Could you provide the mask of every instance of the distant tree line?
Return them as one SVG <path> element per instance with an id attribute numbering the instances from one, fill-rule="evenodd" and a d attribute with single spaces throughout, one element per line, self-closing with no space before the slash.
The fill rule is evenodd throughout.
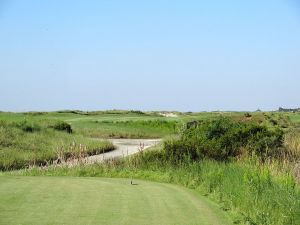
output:
<path id="1" fill-rule="evenodd" d="M 285 108 L 279 107 L 278 111 L 281 112 L 300 112 L 300 108 L 293 108 L 295 109 L 291 108 Z"/>

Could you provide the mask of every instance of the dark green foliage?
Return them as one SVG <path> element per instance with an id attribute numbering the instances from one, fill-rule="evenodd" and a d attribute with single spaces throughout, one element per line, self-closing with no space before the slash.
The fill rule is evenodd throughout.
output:
<path id="1" fill-rule="evenodd" d="M 144 115 L 145 113 L 139 110 L 131 110 L 128 112 L 140 115 Z"/>
<path id="2" fill-rule="evenodd" d="M 29 132 L 30 133 L 42 130 L 40 124 L 38 124 L 32 121 L 25 120 L 27 119 L 16 122 L 11 122 L 3 121 L 5 120 L 0 121 L 0 128 L 13 128 L 21 130 L 25 132 Z"/>
<path id="3" fill-rule="evenodd" d="M 57 113 L 68 113 L 73 114 L 84 115 L 88 115 L 88 112 L 86 112 L 79 110 L 59 110 L 61 111 L 57 111 Z"/>
<path id="4" fill-rule="evenodd" d="M 210 158 L 218 160 L 228 160 L 229 158 L 238 156 L 243 153 L 253 154 L 253 153 L 263 158 L 274 156 L 278 156 L 279 150 L 282 145 L 283 139 L 283 132 L 280 130 L 271 130 L 264 126 L 261 126 L 253 123 L 237 122 L 227 118 L 218 118 L 220 119 L 206 121 L 184 130 L 179 139 L 166 141 L 164 144 L 165 154 L 171 159 L 177 161 L 187 157 L 190 159 L 195 160 L 205 158 Z"/>
<path id="5" fill-rule="evenodd" d="M 62 121 L 60 121 L 56 122 L 54 125 L 50 125 L 49 127 L 59 131 L 66 131 L 68 133 L 72 133 L 72 129 L 70 124 L 67 123 Z"/>
<path id="6" fill-rule="evenodd" d="M 186 123 L 186 128 L 189 129 L 189 128 L 198 126 L 202 121 L 203 120 L 193 120 L 195 121 L 190 121 Z"/>
<path id="7" fill-rule="evenodd" d="M 123 121 L 102 121 L 102 123 L 111 123 L 119 125 L 136 126 L 140 126 L 157 127 L 166 127 L 175 129 L 178 123 L 177 121 L 172 121 L 160 120 L 156 119 L 158 120 L 147 120 L 129 121 L 131 120 Z"/>
<path id="8" fill-rule="evenodd" d="M 19 128 L 25 132 L 32 132 L 39 131 L 41 129 L 40 126 L 32 122 L 28 122 L 27 120 L 23 120 L 23 121 L 10 124 L 11 126 L 15 126 L 15 127 Z"/>
<path id="9" fill-rule="evenodd" d="M 270 122 L 272 126 L 274 126 L 278 125 L 278 121 L 272 118 L 268 120 L 270 121 L 268 122 Z"/>
<path id="10" fill-rule="evenodd" d="M 251 118 L 253 116 L 251 114 L 247 112 L 246 114 L 245 112 L 244 116 L 247 118 Z"/>
<path id="11" fill-rule="evenodd" d="M 258 127 L 255 131 L 249 130 L 250 132 L 248 136 L 247 137 L 247 148 L 255 153 L 263 159 L 265 159 L 269 157 L 276 157 L 280 156 L 280 150 L 282 150 L 283 142 L 283 131 L 279 129 L 277 129 L 273 131 L 270 130 L 265 127 Z"/>
<path id="12" fill-rule="evenodd" d="M 38 112 L 32 111 L 30 112 L 26 112 L 22 114 L 30 116 L 37 116 L 46 115 L 49 113 L 47 112 L 40 112 L 36 111 Z"/>

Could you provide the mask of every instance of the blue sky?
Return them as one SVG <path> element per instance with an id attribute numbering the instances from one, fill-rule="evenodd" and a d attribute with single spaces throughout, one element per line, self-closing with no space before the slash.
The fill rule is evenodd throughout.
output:
<path id="1" fill-rule="evenodd" d="M 261 0 L 243 1 L 238 0 L 186 1 L 167 0 L 135 1 L 130 0 L 68 1 L 0 0 L 0 111 L 13 111 L 75 109 L 89 110 L 108 109 L 173 110 L 188 111 L 237 110 L 276 109 L 280 106 L 287 107 L 300 107 L 300 4 L 295 0 Z"/>

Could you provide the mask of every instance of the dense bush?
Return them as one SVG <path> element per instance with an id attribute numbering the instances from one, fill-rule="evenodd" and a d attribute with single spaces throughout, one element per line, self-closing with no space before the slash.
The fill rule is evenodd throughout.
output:
<path id="1" fill-rule="evenodd" d="M 141 115 L 144 115 L 145 113 L 139 110 L 130 110 L 130 113 Z"/>
<path id="2" fill-rule="evenodd" d="M 26 121 L 28 120 L 22 120 L 24 121 L 17 122 L 10 124 L 10 126 L 14 126 L 18 128 L 19 128 L 25 132 L 32 132 L 39 131 L 41 129 L 40 126 L 32 122 Z"/>
<path id="3" fill-rule="evenodd" d="M 251 118 L 253 116 L 248 112 L 247 112 L 243 115 L 247 118 Z"/>
<path id="4" fill-rule="evenodd" d="M 50 127 L 56 130 L 61 131 L 66 131 L 68 133 L 72 133 L 72 130 L 71 125 L 65 122 L 62 121 L 58 121 L 60 122 L 56 122 L 54 125 L 50 125 Z"/>
<path id="5" fill-rule="evenodd" d="M 195 160 L 195 159 L 210 158 L 218 160 L 224 160 L 244 154 L 256 154 L 264 159 L 268 157 L 278 156 L 279 150 L 283 143 L 283 133 L 280 129 L 271 130 L 264 126 L 261 126 L 253 123 L 237 122 L 227 118 L 221 118 L 202 122 L 196 126 L 193 126 L 184 130 L 178 139 L 169 140 L 164 143 L 165 154 L 169 158 L 176 161 L 181 160 L 186 157 Z"/>

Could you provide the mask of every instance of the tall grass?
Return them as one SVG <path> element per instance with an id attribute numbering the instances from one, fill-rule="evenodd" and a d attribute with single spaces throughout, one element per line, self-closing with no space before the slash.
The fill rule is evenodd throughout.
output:
<path id="1" fill-rule="evenodd" d="M 288 157 L 295 160 L 299 160 L 300 158 L 300 132 L 296 130 L 291 130 L 293 131 L 288 132 L 285 136 L 284 144 L 286 149 L 286 153 Z"/>
<path id="2" fill-rule="evenodd" d="M 37 125 L 24 125 L 23 121 L 21 125 L 2 123 L 0 125 L 0 170 L 20 169 L 32 165 L 44 165 L 51 162 L 57 158 L 57 153 L 59 149 L 63 149 L 66 157 L 71 156 L 69 155 L 79 148 L 73 148 L 77 145 L 83 145 L 86 147 L 88 156 L 89 155 L 95 154 L 112 150 L 114 147 L 110 142 L 106 141 L 93 140 L 80 135 L 72 134 L 48 128 L 41 128 Z M 39 129 L 33 127 L 39 127 Z"/>

